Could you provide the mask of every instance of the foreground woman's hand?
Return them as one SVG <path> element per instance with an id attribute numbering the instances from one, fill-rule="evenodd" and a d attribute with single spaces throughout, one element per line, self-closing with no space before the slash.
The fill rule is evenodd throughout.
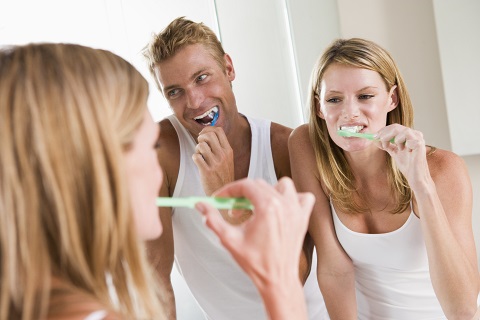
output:
<path id="1" fill-rule="evenodd" d="M 250 200 L 255 208 L 250 219 L 239 225 L 231 225 L 223 219 L 217 210 L 205 203 L 199 203 L 196 207 L 205 217 L 207 226 L 215 232 L 224 246 L 246 273 L 250 276 L 257 287 L 263 299 L 270 318 L 279 319 L 301 319 L 307 317 L 302 286 L 298 277 L 299 262 L 302 246 L 307 229 L 310 214 L 315 200 L 313 195 L 309 193 L 297 193 L 292 180 L 288 178 L 283 178 L 274 187 L 261 180 L 252 180 L 244 179 L 228 184 L 216 192 L 213 196 L 230 197 L 244 197 Z M 229 214 L 235 215 L 235 210 Z"/>

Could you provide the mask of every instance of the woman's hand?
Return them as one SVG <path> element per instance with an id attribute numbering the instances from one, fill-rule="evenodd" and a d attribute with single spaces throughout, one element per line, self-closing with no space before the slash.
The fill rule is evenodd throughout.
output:
<path id="1" fill-rule="evenodd" d="M 423 187 L 427 183 L 431 183 L 431 178 L 426 157 L 426 148 L 423 134 L 419 131 L 397 124 L 392 124 L 381 129 L 376 135 L 376 143 L 378 147 L 388 152 L 394 160 L 398 168 L 404 175 L 413 191 Z"/>
<path id="2" fill-rule="evenodd" d="M 196 207 L 205 217 L 207 226 L 217 234 L 221 242 L 245 272 L 250 276 L 257 287 L 265 303 L 267 311 L 272 319 L 287 319 L 292 316 L 300 319 L 306 316 L 306 307 L 304 302 L 302 286 L 298 276 L 300 255 L 310 216 L 315 199 L 311 193 L 297 193 L 292 180 L 288 178 L 282 178 L 275 187 L 262 180 L 253 180 L 245 179 L 236 181 L 225 186 L 216 192 L 214 196 L 228 197 L 244 197 L 250 200 L 254 207 L 252 216 L 242 224 L 232 225 L 225 221 L 217 210 L 205 203 L 198 203 Z"/>

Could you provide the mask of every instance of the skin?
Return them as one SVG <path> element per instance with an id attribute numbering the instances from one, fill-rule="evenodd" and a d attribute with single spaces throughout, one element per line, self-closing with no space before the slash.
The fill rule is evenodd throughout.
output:
<path id="1" fill-rule="evenodd" d="M 144 120 L 136 133 L 131 146 L 124 154 L 124 159 L 125 167 L 133 209 L 134 219 L 136 225 L 138 236 L 143 240 L 150 240 L 159 237 L 162 232 L 162 228 L 155 203 L 156 198 L 163 179 L 162 172 L 158 160 L 156 150 L 159 132 L 159 127 L 153 120 L 146 106 Z M 84 319 L 93 312 L 100 310 L 105 310 L 108 312 L 103 319 L 121 319 L 120 315 L 111 310 L 106 310 L 104 305 L 93 298 L 89 295 L 80 293 L 75 290 L 61 280 L 54 278 L 53 282 L 56 290 L 64 290 L 65 292 L 58 301 L 52 301 L 50 305 L 69 305 L 68 315 L 58 314 L 49 315 L 49 320 L 73 319 L 71 320 Z"/>
<path id="2" fill-rule="evenodd" d="M 311 211 L 315 199 L 311 193 L 297 193 L 292 180 L 288 178 L 281 178 L 276 186 L 272 187 L 262 180 L 254 181 L 244 179 L 228 185 L 218 191 L 215 195 L 230 197 L 247 197 L 255 207 L 255 214 L 241 225 L 233 225 L 227 222 L 219 216 L 217 211 L 207 204 L 197 204 L 196 208 L 204 215 L 206 225 L 212 229 L 219 237 L 222 243 L 230 252 L 234 258 L 246 273 L 250 276 L 257 287 L 264 302 L 270 319 L 307 319 L 307 313 L 302 285 L 298 277 L 298 270 L 299 258 Z M 267 233 L 262 231 L 267 229 L 271 231 Z"/>
<path id="3" fill-rule="evenodd" d="M 249 167 L 251 143 L 251 131 L 247 120 L 238 112 L 232 88 L 232 82 L 235 78 L 235 71 L 230 56 L 225 54 L 225 69 L 221 68 L 208 51 L 200 43 L 183 47 L 172 57 L 156 65 L 155 73 L 162 92 L 176 116 L 198 143 L 193 159 L 198 168 L 205 193 L 209 195 L 230 182 L 247 177 Z M 160 215 L 164 231 L 162 237 L 149 243 L 149 255 L 161 278 L 169 290 L 169 317 L 175 317 L 175 304 L 170 279 L 174 256 L 172 221 L 170 208 L 159 208 Z M 158 155 L 165 179 L 160 192 L 160 196 L 172 196 L 178 177 L 180 155 L 178 137 L 170 121 L 165 119 L 159 123 L 161 130 L 159 141 Z M 292 130 L 276 123 L 271 123 L 271 145 L 276 174 L 278 178 L 291 175 L 288 150 L 288 137 Z M 193 119 L 209 110 L 215 106 L 219 107 L 219 116 L 215 126 L 203 126 Z M 226 212 L 222 212 L 223 218 L 234 224 L 238 224 L 249 218 L 251 212 L 245 212 L 241 215 L 229 216 Z M 302 278 L 306 278 L 308 264 L 306 256 L 302 256 L 299 272 Z"/>
<path id="4" fill-rule="evenodd" d="M 138 234 L 142 240 L 151 240 L 159 237 L 162 232 L 162 227 L 158 215 L 158 210 L 155 204 L 155 200 L 163 180 L 163 175 L 158 160 L 156 150 L 159 132 L 159 128 L 154 122 L 148 110 L 146 108 L 144 121 L 135 136 L 132 147 L 125 153 L 126 168 L 134 214 Z"/>
<path id="5" fill-rule="evenodd" d="M 471 319 L 476 309 L 476 301 L 479 290 L 479 280 L 475 247 L 472 230 L 472 190 L 466 167 L 461 158 L 450 152 L 441 149 L 428 156 L 430 148 L 426 146 L 421 132 L 396 124 L 386 126 L 386 114 L 398 105 L 395 88 L 386 88 L 379 74 L 369 70 L 336 64 L 328 67 L 321 82 L 317 115 L 326 121 L 330 137 L 343 150 L 355 176 L 358 193 L 354 197 L 368 197 L 372 214 L 364 214 L 336 211 L 343 224 L 353 231 L 370 234 L 391 232 L 403 226 L 408 218 L 410 210 L 394 215 L 388 212 L 394 207 L 390 200 L 389 187 L 384 173 L 387 154 L 391 156 L 408 181 L 414 195 L 413 210 L 419 218 L 426 246 L 433 288 L 448 319 Z M 317 171 L 314 153 L 309 139 L 307 126 L 303 125 L 293 132 L 289 142 L 292 166 L 292 174 L 299 191 L 311 191 L 317 198 L 309 225 L 309 232 L 313 239 L 318 253 L 318 279 L 331 319 L 357 319 L 353 265 L 336 238 L 329 203 L 329 197 L 322 181 L 318 181 L 311 173 Z M 374 142 L 365 139 L 340 137 L 335 132 L 343 125 L 364 125 L 362 132 L 378 133 Z M 394 137 L 396 144 L 389 143 Z"/>

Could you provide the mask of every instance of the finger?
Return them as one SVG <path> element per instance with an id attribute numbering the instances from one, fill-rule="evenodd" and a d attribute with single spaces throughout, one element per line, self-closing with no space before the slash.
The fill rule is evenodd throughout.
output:
<path id="1" fill-rule="evenodd" d="M 309 192 L 304 192 L 306 193 L 300 193 L 298 194 L 299 200 L 299 202 L 301 206 L 306 212 L 306 213 L 309 217 L 311 213 L 316 200 L 315 196 L 313 194 Z"/>
<path id="2" fill-rule="evenodd" d="M 269 199 L 276 196 L 277 194 L 276 190 L 269 184 L 262 180 L 252 180 L 247 178 L 245 179 L 238 180 L 228 184 L 218 190 L 214 194 L 215 196 L 228 197 L 244 197 L 250 200 L 255 207 L 261 206 L 265 199 Z"/>
<path id="3" fill-rule="evenodd" d="M 208 168 L 208 166 L 204 158 L 201 154 L 197 153 L 196 153 L 192 155 L 192 159 L 196 166 L 201 170 L 207 170 Z"/>
<path id="4" fill-rule="evenodd" d="M 199 135 L 198 139 L 199 143 L 201 141 L 205 141 L 212 144 L 212 149 L 215 149 L 217 147 L 221 148 L 226 149 L 231 147 L 229 142 L 223 129 L 224 128 L 218 127 L 207 127 L 202 130 Z"/>
<path id="5" fill-rule="evenodd" d="M 228 248 L 235 247 L 238 239 L 239 239 L 239 230 L 231 225 L 227 222 L 221 216 L 220 212 L 207 203 L 200 202 L 195 205 L 196 209 L 202 214 L 205 219 L 205 224 L 217 235 L 224 246 Z"/>
<path id="6" fill-rule="evenodd" d="M 421 146 L 421 142 L 419 140 L 415 139 L 410 139 L 405 141 L 405 146 L 409 151 L 413 151 L 419 149 Z"/>
<path id="7" fill-rule="evenodd" d="M 204 157 L 210 155 L 212 155 L 212 152 L 211 145 L 204 141 L 200 142 L 195 146 L 195 152 L 198 153 L 202 154 Z"/>
<path id="8" fill-rule="evenodd" d="M 287 195 L 292 195 L 297 193 L 294 185 L 293 180 L 287 177 L 282 177 L 278 182 L 275 188 L 279 193 Z"/>

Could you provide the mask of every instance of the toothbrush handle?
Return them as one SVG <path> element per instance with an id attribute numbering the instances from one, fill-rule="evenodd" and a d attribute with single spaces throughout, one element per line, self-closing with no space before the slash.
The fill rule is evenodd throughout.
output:
<path id="1" fill-rule="evenodd" d="M 242 209 L 253 210 L 253 206 L 250 201 L 244 198 L 233 198 L 211 197 L 185 197 L 181 198 L 161 197 L 157 197 L 156 202 L 157 207 L 183 207 L 194 208 L 197 202 L 205 202 L 211 205 L 217 209 Z"/>

